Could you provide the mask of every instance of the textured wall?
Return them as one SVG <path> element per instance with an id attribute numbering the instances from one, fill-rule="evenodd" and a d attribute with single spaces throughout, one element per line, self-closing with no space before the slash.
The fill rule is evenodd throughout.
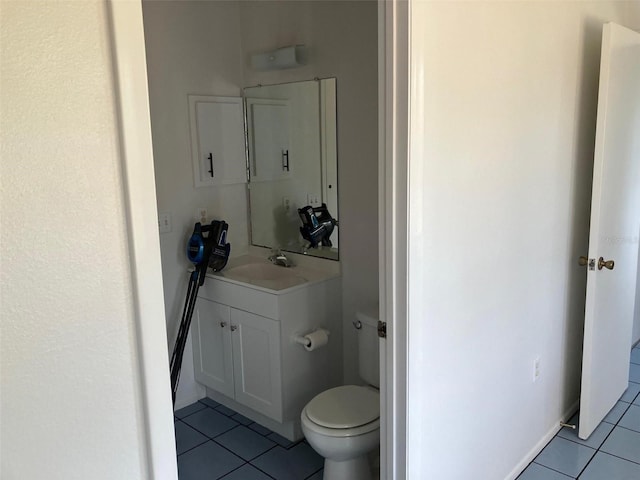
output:
<path id="1" fill-rule="evenodd" d="M 130 281 L 120 165 L 116 133 L 110 51 L 105 3 L 89 2 L 4 2 L 0 3 L 2 161 L 1 166 L 2 229 L 1 304 L 2 332 L 0 356 L 2 370 L 1 477 L 5 479 L 134 479 L 146 477 Z"/>

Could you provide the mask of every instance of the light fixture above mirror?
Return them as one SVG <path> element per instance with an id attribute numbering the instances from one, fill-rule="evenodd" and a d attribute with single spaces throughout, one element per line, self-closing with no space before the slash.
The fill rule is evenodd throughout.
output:
<path id="1" fill-rule="evenodd" d="M 251 55 L 251 65 L 253 69 L 261 71 L 286 69 L 304 66 L 307 62 L 306 46 L 302 45 L 296 45 L 279 48 L 275 50 Z"/>

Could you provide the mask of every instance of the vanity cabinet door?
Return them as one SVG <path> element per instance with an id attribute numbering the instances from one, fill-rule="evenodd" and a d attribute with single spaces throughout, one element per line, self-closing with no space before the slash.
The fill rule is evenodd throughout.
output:
<path id="1" fill-rule="evenodd" d="M 198 297 L 192 322 L 192 336 L 195 379 L 199 382 L 223 394 L 233 398 L 234 394 L 234 388 L 232 358 L 232 343 L 230 325 L 230 307 L 223 305 Z"/>
<path id="2" fill-rule="evenodd" d="M 270 319 L 235 309 L 231 309 L 231 318 L 234 365 L 235 399 L 240 403 L 277 421 L 282 421 L 281 369 L 280 364 L 280 327 L 278 322 Z"/>

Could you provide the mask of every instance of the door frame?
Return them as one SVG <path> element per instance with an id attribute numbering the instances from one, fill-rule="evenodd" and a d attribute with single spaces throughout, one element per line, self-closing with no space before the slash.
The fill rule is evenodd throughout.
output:
<path id="1" fill-rule="evenodd" d="M 126 202 L 140 375 L 141 407 L 145 423 L 146 456 L 150 478 L 177 480 L 177 466 L 169 376 L 166 324 L 158 319 L 165 319 L 157 213 L 143 21 L 141 0 L 109 0 L 106 7 L 109 14 L 117 105 Z M 407 0 L 378 0 L 379 160 L 379 276 L 380 316 L 388 325 L 388 336 L 381 343 L 381 479 L 406 479 L 407 324 L 407 233 L 408 229 L 407 206 L 409 56 L 409 31 L 410 5 Z"/>
<path id="2" fill-rule="evenodd" d="M 407 308 L 408 302 L 408 209 L 409 75 L 410 2 L 406 0 L 378 0 L 379 12 L 378 44 L 379 118 L 379 187 L 379 304 L 381 320 L 387 322 L 387 338 L 380 341 L 381 409 L 381 479 L 407 479 L 407 463 L 406 440 L 407 426 L 406 409 L 408 390 L 407 386 L 408 328 Z"/>
<path id="3" fill-rule="evenodd" d="M 171 394 L 161 263 L 152 144 L 144 35 L 141 0 L 110 0 L 106 4 L 110 30 L 114 88 L 116 95 L 114 107 L 117 113 L 119 144 L 122 169 L 132 285 L 132 300 L 136 325 L 140 409 L 144 424 L 144 438 L 139 441 L 144 448 L 149 478 L 167 480 L 177 480 L 177 463 Z"/>

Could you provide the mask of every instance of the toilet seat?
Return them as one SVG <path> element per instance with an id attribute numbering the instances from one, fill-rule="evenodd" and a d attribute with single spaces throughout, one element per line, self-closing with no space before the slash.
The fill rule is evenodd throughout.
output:
<path id="1" fill-rule="evenodd" d="M 323 427 L 310 420 L 306 412 L 306 407 L 302 413 L 301 417 L 302 425 L 315 433 L 326 437 L 339 438 L 358 437 L 375 431 L 380 429 L 380 420 L 379 418 L 368 424 L 361 426 L 352 428 L 338 429 Z"/>
<path id="2" fill-rule="evenodd" d="M 353 385 L 347 385 L 330 389 L 319 394 L 308 403 L 303 412 L 303 419 L 317 432 L 332 436 L 351 436 L 364 434 L 379 428 L 379 392 L 371 388 Z"/>
<path id="3" fill-rule="evenodd" d="M 365 425 L 379 418 L 379 392 L 371 388 L 354 385 L 346 385 L 326 390 L 315 397 L 306 405 L 307 417 L 316 424 L 326 428 L 341 429 L 353 428 Z"/>

